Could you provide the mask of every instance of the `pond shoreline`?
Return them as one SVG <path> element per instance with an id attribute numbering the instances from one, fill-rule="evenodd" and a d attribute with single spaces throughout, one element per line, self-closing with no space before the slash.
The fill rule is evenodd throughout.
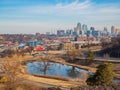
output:
<path id="1" fill-rule="evenodd" d="M 45 60 L 46 62 L 50 61 L 49 62 L 61 63 L 60 64 L 72 66 L 77 67 L 77 68 L 86 70 L 90 72 L 95 73 L 97 69 L 98 68 L 94 68 L 87 66 L 79 65 L 66 62 L 64 59 L 60 58 L 53 58 L 50 60 Z M 41 62 L 43 60 L 40 60 L 40 57 L 34 57 L 27 59 L 21 62 L 23 63 L 22 66 L 23 64 L 26 68 L 26 65 L 24 65 L 28 62 L 35 62 L 33 61 Z M 119 76 L 116 76 L 115 74 L 115 78 L 119 80 L 120 82 L 120 80 Z M 26 71 L 25 70 L 25 72 L 26 72 Z"/>
<path id="2" fill-rule="evenodd" d="M 65 65 L 73 66 L 80 69 L 87 70 L 88 72 L 95 73 L 97 69 L 95 68 L 90 67 L 81 65 L 74 64 L 66 62 L 64 59 L 60 58 L 54 58 L 50 60 L 44 60 L 44 61 L 48 62 L 52 62 L 59 63 Z M 26 60 L 22 60 L 22 65 L 27 66 L 25 64 L 29 62 L 34 62 L 34 61 L 38 62 L 42 62 L 43 60 L 40 60 L 40 57 L 36 57 L 38 58 L 31 58 Z"/>

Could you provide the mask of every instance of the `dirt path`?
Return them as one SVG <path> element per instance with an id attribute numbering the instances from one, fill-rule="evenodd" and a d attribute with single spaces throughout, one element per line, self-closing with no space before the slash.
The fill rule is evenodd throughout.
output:
<path id="1" fill-rule="evenodd" d="M 35 83 L 41 83 L 39 84 L 43 83 L 41 84 L 45 86 L 47 87 L 47 86 L 49 87 L 52 86 L 50 87 L 55 86 L 65 88 L 76 87 L 80 85 L 81 84 L 76 84 L 75 82 L 67 81 L 60 80 L 52 79 L 44 78 L 40 77 L 36 77 L 28 74 L 20 74 L 17 76 L 26 80 L 28 80 Z"/>

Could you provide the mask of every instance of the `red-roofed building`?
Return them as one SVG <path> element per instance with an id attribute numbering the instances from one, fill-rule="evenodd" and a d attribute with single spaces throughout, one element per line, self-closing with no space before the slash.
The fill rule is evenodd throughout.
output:
<path id="1" fill-rule="evenodd" d="M 45 50 L 45 47 L 41 46 L 38 46 L 34 47 L 34 50 L 37 51 L 41 51 Z"/>

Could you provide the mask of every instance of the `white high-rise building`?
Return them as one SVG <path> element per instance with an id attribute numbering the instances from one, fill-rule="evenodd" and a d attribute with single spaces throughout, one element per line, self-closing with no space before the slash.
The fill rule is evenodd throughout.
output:
<path id="1" fill-rule="evenodd" d="M 86 36 L 87 31 L 88 29 L 87 25 L 83 24 L 82 27 L 82 33 L 83 31 L 82 36 Z"/>
<path id="2" fill-rule="evenodd" d="M 74 30 L 77 34 L 78 35 L 82 34 L 80 33 L 82 29 L 81 28 L 81 23 L 77 23 L 77 27 L 74 28 Z"/>

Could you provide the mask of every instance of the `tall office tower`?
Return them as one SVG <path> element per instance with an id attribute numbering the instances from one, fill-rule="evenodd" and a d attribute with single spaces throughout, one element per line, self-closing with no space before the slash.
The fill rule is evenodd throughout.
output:
<path id="1" fill-rule="evenodd" d="M 77 27 L 80 31 L 81 29 L 81 23 L 77 23 Z"/>
<path id="2" fill-rule="evenodd" d="M 107 27 L 104 27 L 104 31 L 107 31 Z"/>
<path id="3" fill-rule="evenodd" d="M 103 36 L 107 36 L 108 35 L 108 31 L 107 27 L 104 27 L 103 34 Z"/>
<path id="4" fill-rule="evenodd" d="M 72 35 L 73 32 L 72 29 L 68 29 L 67 31 L 66 29 L 66 34 L 67 36 Z"/>
<path id="5" fill-rule="evenodd" d="M 82 30 L 87 31 L 88 30 L 87 25 L 83 24 L 82 26 Z"/>
<path id="6" fill-rule="evenodd" d="M 74 28 L 74 31 L 78 34 L 76 35 L 80 35 L 81 29 L 81 23 L 77 23 L 77 27 Z"/>
<path id="7" fill-rule="evenodd" d="M 90 29 L 91 35 L 89 36 L 94 36 L 95 27 L 94 29 L 94 27 L 90 27 Z"/>
<path id="8" fill-rule="evenodd" d="M 98 30 L 98 37 L 102 36 L 100 34 L 100 30 Z"/>
<path id="9" fill-rule="evenodd" d="M 82 34 L 81 23 L 78 23 L 77 26 L 77 34 L 81 36 Z"/>
<path id="10" fill-rule="evenodd" d="M 87 36 L 87 32 L 88 28 L 87 25 L 83 24 L 82 26 L 83 36 Z"/>
<path id="11" fill-rule="evenodd" d="M 116 32 L 115 27 L 113 25 L 111 28 L 111 34 L 115 34 Z"/>
<path id="12" fill-rule="evenodd" d="M 94 27 L 90 27 L 90 30 L 94 31 L 96 29 Z"/>

